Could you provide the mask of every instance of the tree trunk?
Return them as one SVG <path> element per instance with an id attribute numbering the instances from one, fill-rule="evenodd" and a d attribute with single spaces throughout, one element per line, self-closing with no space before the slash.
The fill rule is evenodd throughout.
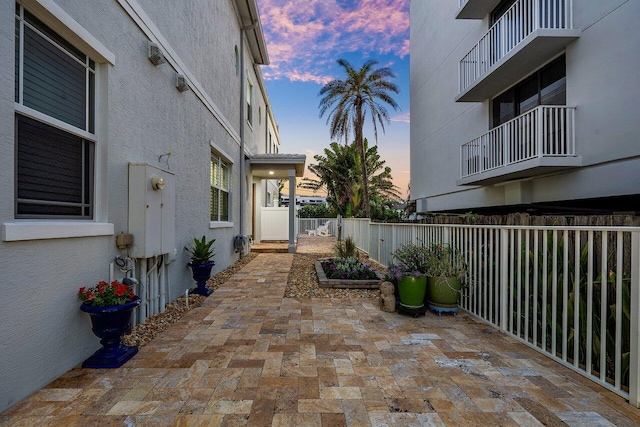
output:
<path id="1" fill-rule="evenodd" d="M 363 185 L 363 205 L 367 219 L 371 217 L 370 213 L 368 180 L 364 145 L 363 138 L 363 127 L 364 121 L 362 111 L 362 102 L 360 99 L 356 106 L 357 112 L 357 119 L 358 123 L 356 123 L 355 130 L 356 143 L 361 159 L 361 166 Z"/>

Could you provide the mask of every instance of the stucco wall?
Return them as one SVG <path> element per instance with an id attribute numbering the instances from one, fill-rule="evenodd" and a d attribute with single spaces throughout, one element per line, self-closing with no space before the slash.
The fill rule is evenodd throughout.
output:
<path id="1" fill-rule="evenodd" d="M 634 29 L 640 17 L 640 2 L 586 0 L 574 2 L 574 25 L 582 30 L 581 37 L 566 48 L 567 70 L 567 105 L 576 107 L 576 149 L 583 162 L 583 168 L 552 175 L 531 179 L 531 202 L 551 201 L 638 194 L 640 173 L 626 174 L 627 168 L 618 163 L 624 160 L 627 164 L 640 155 L 638 140 L 640 125 L 637 119 L 637 71 L 640 67 L 640 58 L 633 53 L 640 51 L 640 37 Z M 478 208 L 508 204 L 505 186 L 457 186 L 456 181 L 460 176 L 460 146 L 489 130 L 489 102 L 458 103 L 454 101 L 458 93 L 458 63 L 489 28 L 488 20 L 455 20 L 458 3 L 426 0 L 411 2 L 411 165 L 412 199 L 422 199 L 418 205 L 429 211 Z M 609 177 L 594 186 L 590 180 L 605 176 Z"/>
<path id="2" fill-rule="evenodd" d="M 155 67 L 147 58 L 147 37 L 116 1 L 58 0 L 58 5 L 115 55 L 115 65 L 101 65 L 101 83 L 104 87 L 99 100 L 102 110 L 98 112 L 99 125 L 103 130 L 97 143 L 104 153 L 98 160 L 105 170 L 100 188 L 103 194 L 98 203 L 100 220 L 114 225 L 115 233 L 128 230 L 128 163 L 144 163 L 170 170 L 176 174 L 176 259 L 169 267 L 170 281 L 169 300 L 174 299 L 194 284 L 187 266 L 188 256 L 182 248 L 194 237 L 216 238 L 215 274 L 238 258 L 233 249 L 232 237 L 239 233 L 240 175 L 240 145 L 191 91 L 179 92 L 175 87 L 175 70 L 167 63 Z M 76 294 L 78 287 L 91 285 L 108 278 L 109 264 L 118 253 L 113 236 L 0 242 L 0 310 L 3 319 L 0 325 L 0 412 L 75 366 L 100 347 L 92 333 L 88 316 L 80 312 Z M 234 49 L 240 39 L 240 29 L 232 2 L 195 0 L 180 2 L 141 0 L 140 4 L 164 37 L 239 135 L 240 99 L 240 76 L 235 74 Z M 0 57 L 5 58 L 0 64 L 0 195 L 0 223 L 14 222 L 14 61 L 14 1 L 3 0 L 0 4 Z M 209 158 L 211 142 L 232 158 L 232 227 L 210 228 Z M 259 151 L 261 133 L 248 131 L 248 145 Z M 245 215 L 245 234 L 250 231 L 251 206 L 248 202 Z M 254 75 L 255 95 L 262 106 L 264 127 L 264 104 Z M 251 57 L 247 47 L 245 64 L 252 73 Z M 168 162 L 159 161 L 159 156 L 171 151 Z M 245 173 L 250 176 L 248 164 Z"/>

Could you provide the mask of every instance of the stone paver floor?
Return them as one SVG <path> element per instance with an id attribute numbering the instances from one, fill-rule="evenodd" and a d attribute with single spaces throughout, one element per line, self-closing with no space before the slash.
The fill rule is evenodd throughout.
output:
<path id="1" fill-rule="evenodd" d="M 85 426 L 112 425 L 235 426 L 408 426 L 412 425 L 455 426 L 537 426 L 541 425 L 630 426 L 640 425 L 640 412 L 620 398 L 466 314 L 414 318 L 380 311 L 375 300 L 306 299 L 301 301 L 283 298 L 292 254 L 260 254 L 203 303 L 145 347 L 122 368 L 114 370 L 88 370 L 76 368 L 1 415 L 0 424 Z"/>

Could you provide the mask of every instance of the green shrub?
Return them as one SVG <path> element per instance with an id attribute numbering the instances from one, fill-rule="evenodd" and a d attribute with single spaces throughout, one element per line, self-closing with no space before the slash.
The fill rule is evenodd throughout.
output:
<path id="1" fill-rule="evenodd" d="M 335 254 L 338 258 L 352 258 L 359 259 L 359 253 L 355 243 L 351 236 L 349 236 L 343 241 L 339 241 L 335 244 L 334 248 Z"/>

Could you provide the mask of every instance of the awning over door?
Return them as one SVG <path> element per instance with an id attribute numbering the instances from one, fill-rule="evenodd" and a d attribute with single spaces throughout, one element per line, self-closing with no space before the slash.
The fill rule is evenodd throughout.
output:
<path id="1" fill-rule="evenodd" d="M 306 155 L 296 154 L 260 154 L 251 156 L 250 160 L 252 176 L 264 179 L 289 179 L 289 170 L 295 170 L 295 177 L 303 177 L 304 171 L 306 160 Z"/>

